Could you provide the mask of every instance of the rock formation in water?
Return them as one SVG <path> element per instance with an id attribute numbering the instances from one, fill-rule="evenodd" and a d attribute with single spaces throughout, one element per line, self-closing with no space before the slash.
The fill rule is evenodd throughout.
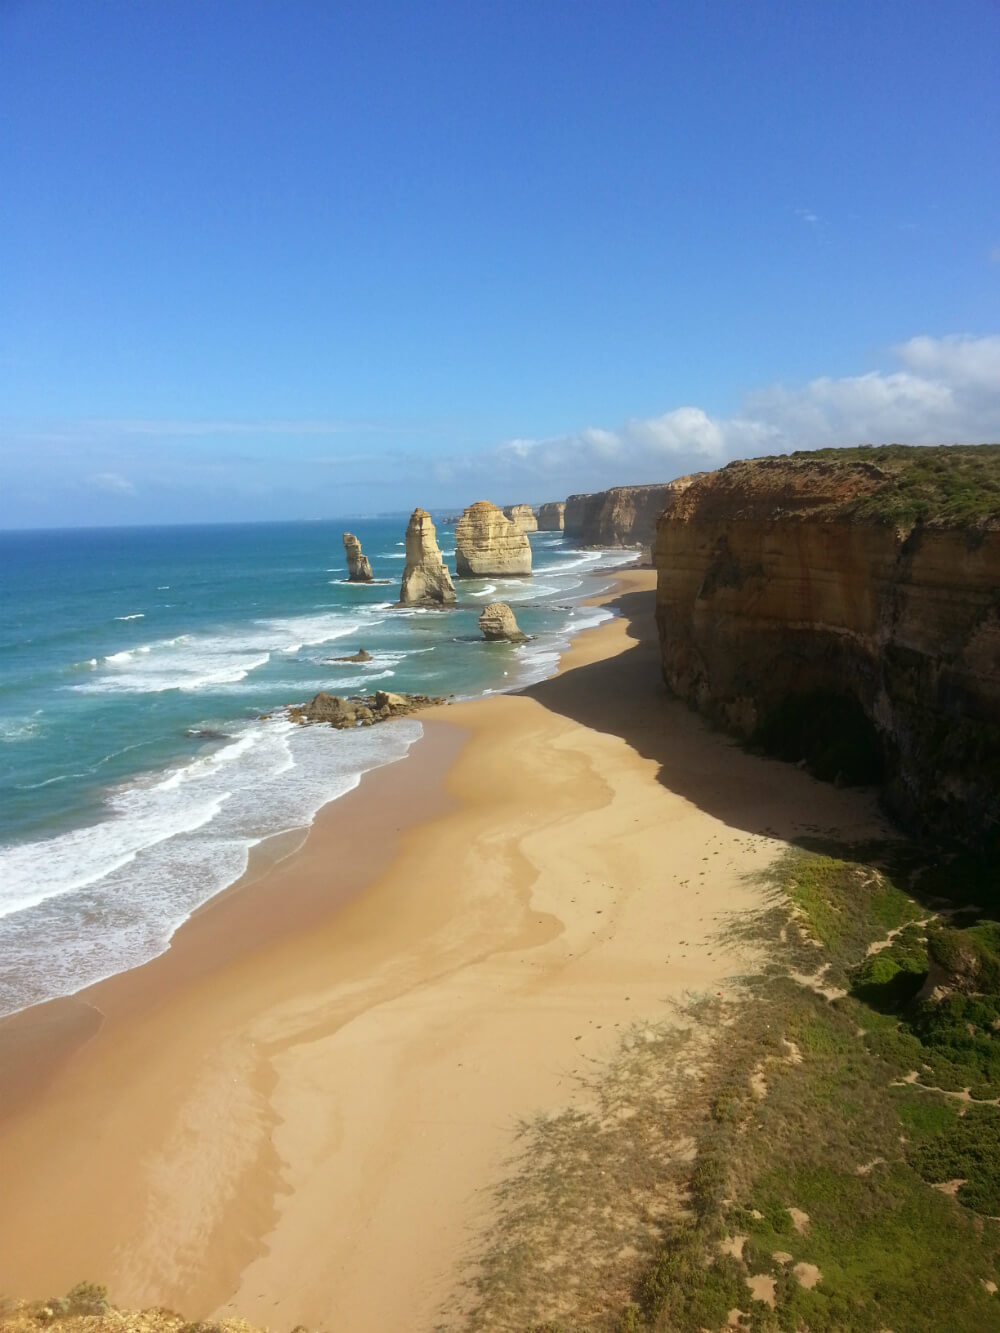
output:
<path id="1" fill-rule="evenodd" d="M 479 628 L 485 639 L 492 641 L 503 640 L 517 643 L 523 642 L 528 638 L 519 629 L 514 615 L 510 607 L 504 603 L 497 602 L 486 605 L 479 617 Z"/>
<path id="2" fill-rule="evenodd" d="M 373 582 L 373 575 L 369 559 L 363 554 L 360 541 L 355 535 L 348 533 L 343 533 L 343 541 L 346 555 L 348 571 L 348 581 L 355 582 Z"/>
<path id="3" fill-rule="evenodd" d="M 325 659 L 326 661 L 331 662 L 366 663 L 372 660 L 372 655 L 362 648 L 353 654 Z"/>
<path id="4" fill-rule="evenodd" d="M 650 552 L 655 541 L 657 520 L 676 493 L 687 488 L 700 474 L 692 474 L 662 484 L 617 487 L 587 496 L 582 506 L 578 529 L 575 533 L 581 545 L 595 547 L 636 547 Z"/>
<path id="5" fill-rule="evenodd" d="M 530 533 L 538 530 L 538 521 L 530 505 L 526 504 L 518 504 L 504 507 L 503 512 L 508 519 L 513 522 L 525 533 Z"/>
<path id="6" fill-rule="evenodd" d="M 467 508 L 455 526 L 456 550 L 456 573 L 461 578 L 531 575 L 531 548 L 527 535 L 496 506 L 487 501 L 480 501 Z"/>
<path id="7" fill-rule="evenodd" d="M 566 502 L 546 502 L 540 506 L 537 513 L 537 523 L 539 531 L 563 531 Z"/>
<path id="8" fill-rule="evenodd" d="M 444 563 L 436 538 L 435 528 L 429 513 L 417 507 L 412 514 L 405 534 L 405 552 L 406 560 L 401 586 L 400 605 L 405 606 L 424 604 L 444 604 L 456 601 L 456 592 L 449 572 Z"/>
<path id="9" fill-rule="evenodd" d="M 306 705 L 291 706 L 287 710 L 288 717 L 301 725 L 313 723 L 327 724 L 337 729 L 346 729 L 358 726 L 369 726 L 428 707 L 446 703 L 445 698 L 422 695 L 400 694 L 380 691 L 368 696 L 355 696 L 347 699 L 324 692 L 317 693 Z"/>
<path id="10" fill-rule="evenodd" d="M 303 707 L 290 709 L 289 714 L 293 720 L 300 722 L 327 723 L 338 730 L 356 726 L 360 724 L 370 725 L 373 721 L 372 712 L 366 705 L 357 700 L 351 700 L 321 691 Z"/>
<path id="11" fill-rule="evenodd" d="M 676 496 L 659 521 L 655 557 L 658 571 L 657 616 L 665 681 L 676 693 L 722 726 L 788 759 L 805 760 L 819 777 L 883 781 L 887 806 L 909 825 L 975 840 L 995 837 L 1000 826 L 1000 445 L 974 447 L 908 448 L 902 446 L 820 451 L 734 463 L 702 478 Z"/>

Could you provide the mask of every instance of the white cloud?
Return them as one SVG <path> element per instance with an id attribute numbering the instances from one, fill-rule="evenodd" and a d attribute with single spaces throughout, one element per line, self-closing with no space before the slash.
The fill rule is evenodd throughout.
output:
<path id="1" fill-rule="evenodd" d="M 748 394 L 737 416 L 713 416 L 698 406 L 681 406 L 653 418 L 629 419 L 616 431 L 591 426 L 563 436 L 537 440 L 519 438 L 486 453 L 462 460 L 451 460 L 438 472 L 441 480 L 499 477 L 505 486 L 521 483 L 534 494 L 543 483 L 553 491 L 598 489 L 608 485 L 668 479 L 687 471 L 712 469 L 734 458 L 830 446 L 898 442 L 923 444 L 1000 441 L 1000 335 L 916 337 L 890 350 L 897 367 L 844 377 L 819 377 L 797 388 L 778 384 Z"/>
<path id="2" fill-rule="evenodd" d="M 796 215 L 804 222 L 809 225 L 814 226 L 820 222 L 819 216 L 810 209 L 804 208 L 800 208 L 796 210 Z"/>
<path id="3" fill-rule="evenodd" d="M 88 479 L 89 483 L 97 489 L 112 494 L 126 496 L 133 496 L 136 492 L 135 485 L 122 474 L 117 472 L 108 471 L 92 474 Z"/>

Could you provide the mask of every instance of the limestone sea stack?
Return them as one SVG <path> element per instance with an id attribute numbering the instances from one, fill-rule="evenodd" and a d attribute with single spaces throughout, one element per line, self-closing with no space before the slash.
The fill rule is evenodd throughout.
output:
<path id="1" fill-rule="evenodd" d="M 524 642 L 527 637 L 518 628 L 514 614 L 507 604 L 497 602 L 486 605 L 479 618 L 479 627 L 486 640 L 497 641 Z"/>
<path id="2" fill-rule="evenodd" d="M 528 533 L 538 531 L 538 521 L 530 505 L 526 504 L 517 504 L 504 507 L 504 515 L 518 526 L 523 532 Z"/>
<path id="3" fill-rule="evenodd" d="M 456 571 L 460 578 L 527 576 L 531 574 L 531 549 L 527 535 L 496 506 L 487 501 L 479 501 L 467 508 L 455 526 L 456 550 Z"/>
<path id="4" fill-rule="evenodd" d="M 449 572 L 444 563 L 436 538 L 436 531 L 429 513 L 417 507 L 412 513 L 405 535 L 405 553 L 406 561 L 401 585 L 400 602 L 402 606 L 450 603 L 456 601 L 456 592 Z"/>
<path id="5" fill-rule="evenodd" d="M 538 531 L 563 531 L 566 506 L 565 501 L 543 503 L 538 509 L 537 518 Z"/>
<path id="6" fill-rule="evenodd" d="M 344 533 L 343 538 L 348 570 L 348 581 L 355 582 L 373 582 L 373 574 L 369 560 L 363 553 L 360 541 L 354 534 Z"/>

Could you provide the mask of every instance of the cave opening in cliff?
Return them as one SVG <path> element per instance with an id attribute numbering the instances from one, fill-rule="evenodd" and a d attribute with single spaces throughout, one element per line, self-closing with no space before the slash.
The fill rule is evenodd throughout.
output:
<path id="1" fill-rule="evenodd" d="M 791 694 L 767 716 L 752 738 L 754 744 L 775 757 L 804 764 L 813 775 L 822 780 L 849 786 L 880 784 L 884 777 L 884 755 L 877 731 L 861 705 L 853 696 L 832 691 L 815 690 L 806 693 Z"/>

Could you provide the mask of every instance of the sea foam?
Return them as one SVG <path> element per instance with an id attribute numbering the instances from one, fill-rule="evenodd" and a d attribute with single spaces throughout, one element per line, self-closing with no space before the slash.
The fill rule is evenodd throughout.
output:
<path id="1" fill-rule="evenodd" d="M 42 840 L 0 847 L 0 1014 L 70 991 L 152 958 L 165 949 L 174 930 L 198 907 L 244 873 L 251 847 L 276 833 L 308 826 L 319 808 L 356 786 L 363 772 L 401 758 L 423 731 L 416 719 L 403 719 L 345 733 L 317 727 L 299 728 L 282 717 L 253 723 L 221 747 L 165 774 L 147 775 L 108 793 L 103 820 Z M 46 939 L 46 951 L 39 955 L 38 938 Z"/>

